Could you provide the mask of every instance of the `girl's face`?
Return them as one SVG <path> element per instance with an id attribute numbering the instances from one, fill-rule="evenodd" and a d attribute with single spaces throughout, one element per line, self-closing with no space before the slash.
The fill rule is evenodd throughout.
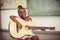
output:
<path id="1" fill-rule="evenodd" d="M 19 10 L 18 14 L 19 16 L 24 18 L 25 16 L 26 18 L 26 10 L 24 9 L 19 9 L 18 12 Z"/>

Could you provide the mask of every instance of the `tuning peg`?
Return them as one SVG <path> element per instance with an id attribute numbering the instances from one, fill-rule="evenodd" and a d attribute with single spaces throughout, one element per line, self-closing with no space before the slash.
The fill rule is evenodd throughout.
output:
<path id="1" fill-rule="evenodd" d="M 50 30 L 55 30 L 55 27 L 50 27 Z"/>

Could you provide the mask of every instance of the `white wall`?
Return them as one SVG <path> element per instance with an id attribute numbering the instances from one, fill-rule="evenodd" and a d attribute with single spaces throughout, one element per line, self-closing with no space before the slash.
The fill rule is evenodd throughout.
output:
<path id="1" fill-rule="evenodd" d="M 36 26 L 42 26 L 51 27 L 55 27 L 56 29 L 54 30 L 59 31 L 60 31 L 60 17 L 58 16 L 42 16 L 38 17 L 32 17 L 34 22 L 35 22 Z"/>
<path id="2" fill-rule="evenodd" d="M 38 17 L 31 17 L 35 23 L 37 27 L 38 26 L 44 26 L 51 27 L 55 27 L 56 29 L 56 31 L 60 31 L 60 16 L 42 16 Z M 1 10 L 1 15 L 2 19 L 1 17 L 2 25 L 2 29 L 8 29 L 8 24 L 10 20 L 9 16 L 12 15 L 18 15 L 17 12 L 17 10 L 3 10 L 2 12 Z"/>
<path id="3" fill-rule="evenodd" d="M 1 12 L 1 17 L 2 25 L 2 29 L 8 29 L 8 24 L 10 20 L 9 17 L 11 15 L 17 15 L 17 11 L 15 10 L 4 10 L 2 11 Z"/>

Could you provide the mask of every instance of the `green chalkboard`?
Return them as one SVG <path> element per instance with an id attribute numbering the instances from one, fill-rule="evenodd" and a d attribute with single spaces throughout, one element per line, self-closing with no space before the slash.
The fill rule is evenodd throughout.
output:
<path id="1" fill-rule="evenodd" d="M 57 1 L 53 0 L 27 0 L 28 8 L 28 12 L 30 16 L 60 16 L 60 6 L 58 5 L 60 5 Z"/>

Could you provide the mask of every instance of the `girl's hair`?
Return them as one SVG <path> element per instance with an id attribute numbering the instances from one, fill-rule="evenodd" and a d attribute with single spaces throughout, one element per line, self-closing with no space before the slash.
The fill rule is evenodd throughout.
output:
<path id="1" fill-rule="evenodd" d="M 25 9 L 20 5 L 19 4 L 18 9 Z"/>

